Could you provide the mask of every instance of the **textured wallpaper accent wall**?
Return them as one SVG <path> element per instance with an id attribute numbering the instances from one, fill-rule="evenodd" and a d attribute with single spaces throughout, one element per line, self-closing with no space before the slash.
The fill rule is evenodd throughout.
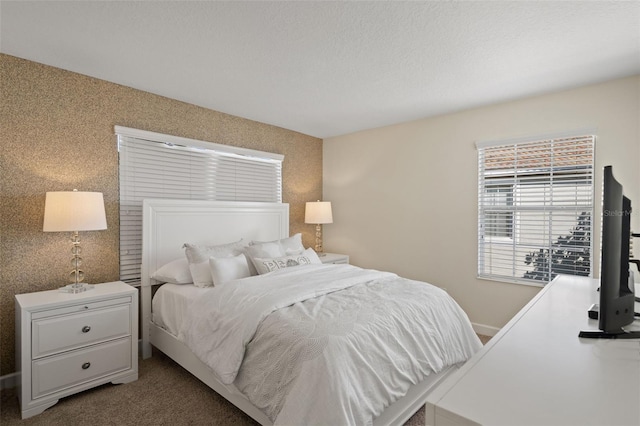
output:
<path id="1" fill-rule="evenodd" d="M 304 202 L 322 198 L 322 140 L 292 131 L 226 114 L 90 77 L 6 55 L 0 53 L 0 190 L 0 376 L 14 372 L 14 294 L 54 289 L 67 284 L 67 275 L 71 270 L 70 235 L 63 233 L 43 233 L 42 228 L 45 193 L 51 191 L 81 190 L 104 192 L 108 230 L 81 233 L 86 281 L 94 283 L 118 280 L 119 221 L 118 160 L 114 125 L 118 125 L 224 144 L 283 154 L 283 201 L 290 204 L 290 233 L 302 232 L 305 246 L 314 244 L 314 226 L 304 224 Z"/>

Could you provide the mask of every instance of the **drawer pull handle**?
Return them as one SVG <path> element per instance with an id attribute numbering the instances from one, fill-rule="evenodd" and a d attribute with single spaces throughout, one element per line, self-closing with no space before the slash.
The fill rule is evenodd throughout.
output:
<path id="1" fill-rule="evenodd" d="M 82 369 L 85 370 L 89 368 L 91 364 L 89 363 L 91 362 L 87 362 L 83 364 L 82 365 Z"/>
<path id="2" fill-rule="evenodd" d="M 84 333 L 88 333 L 91 329 L 91 327 L 89 326 L 85 326 L 82 328 L 82 332 Z"/>

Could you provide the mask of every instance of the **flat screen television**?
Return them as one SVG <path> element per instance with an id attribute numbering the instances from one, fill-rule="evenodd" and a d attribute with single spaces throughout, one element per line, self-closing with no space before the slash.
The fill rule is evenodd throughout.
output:
<path id="1" fill-rule="evenodd" d="M 582 331 L 578 336 L 588 338 L 602 338 L 617 339 L 640 338 L 640 331 L 625 331 L 624 327 L 634 322 L 634 306 L 635 302 L 633 272 L 630 268 L 631 210 L 631 201 L 623 194 L 623 186 L 614 178 L 612 166 L 605 166 L 603 180 L 601 273 L 599 290 L 598 327 L 600 331 Z"/>

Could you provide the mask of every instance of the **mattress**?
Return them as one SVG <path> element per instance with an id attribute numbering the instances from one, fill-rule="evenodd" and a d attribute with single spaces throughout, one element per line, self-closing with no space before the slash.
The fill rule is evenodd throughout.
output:
<path id="1" fill-rule="evenodd" d="M 198 287 L 192 284 L 182 285 L 170 284 L 168 283 L 161 286 L 156 292 L 152 301 L 152 319 L 154 323 L 168 331 L 173 335 L 177 335 L 184 320 L 185 315 L 191 302 L 201 297 L 212 289 L 213 287 L 204 288 Z"/>

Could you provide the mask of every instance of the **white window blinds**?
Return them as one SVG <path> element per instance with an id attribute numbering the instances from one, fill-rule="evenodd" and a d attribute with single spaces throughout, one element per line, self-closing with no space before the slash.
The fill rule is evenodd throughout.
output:
<path id="1" fill-rule="evenodd" d="M 546 284 L 558 274 L 591 276 L 592 254 L 593 184 L 594 136 L 586 135 L 503 144 L 478 143 L 478 277 L 515 282 Z"/>
<path id="2" fill-rule="evenodd" d="M 274 202 L 282 202 L 282 155 L 251 150 L 116 126 L 119 156 L 120 202 L 120 279 L 127 282 L 137 282 L 140 278 L 142 227 L 142 200 L 146 198 Z"/>

